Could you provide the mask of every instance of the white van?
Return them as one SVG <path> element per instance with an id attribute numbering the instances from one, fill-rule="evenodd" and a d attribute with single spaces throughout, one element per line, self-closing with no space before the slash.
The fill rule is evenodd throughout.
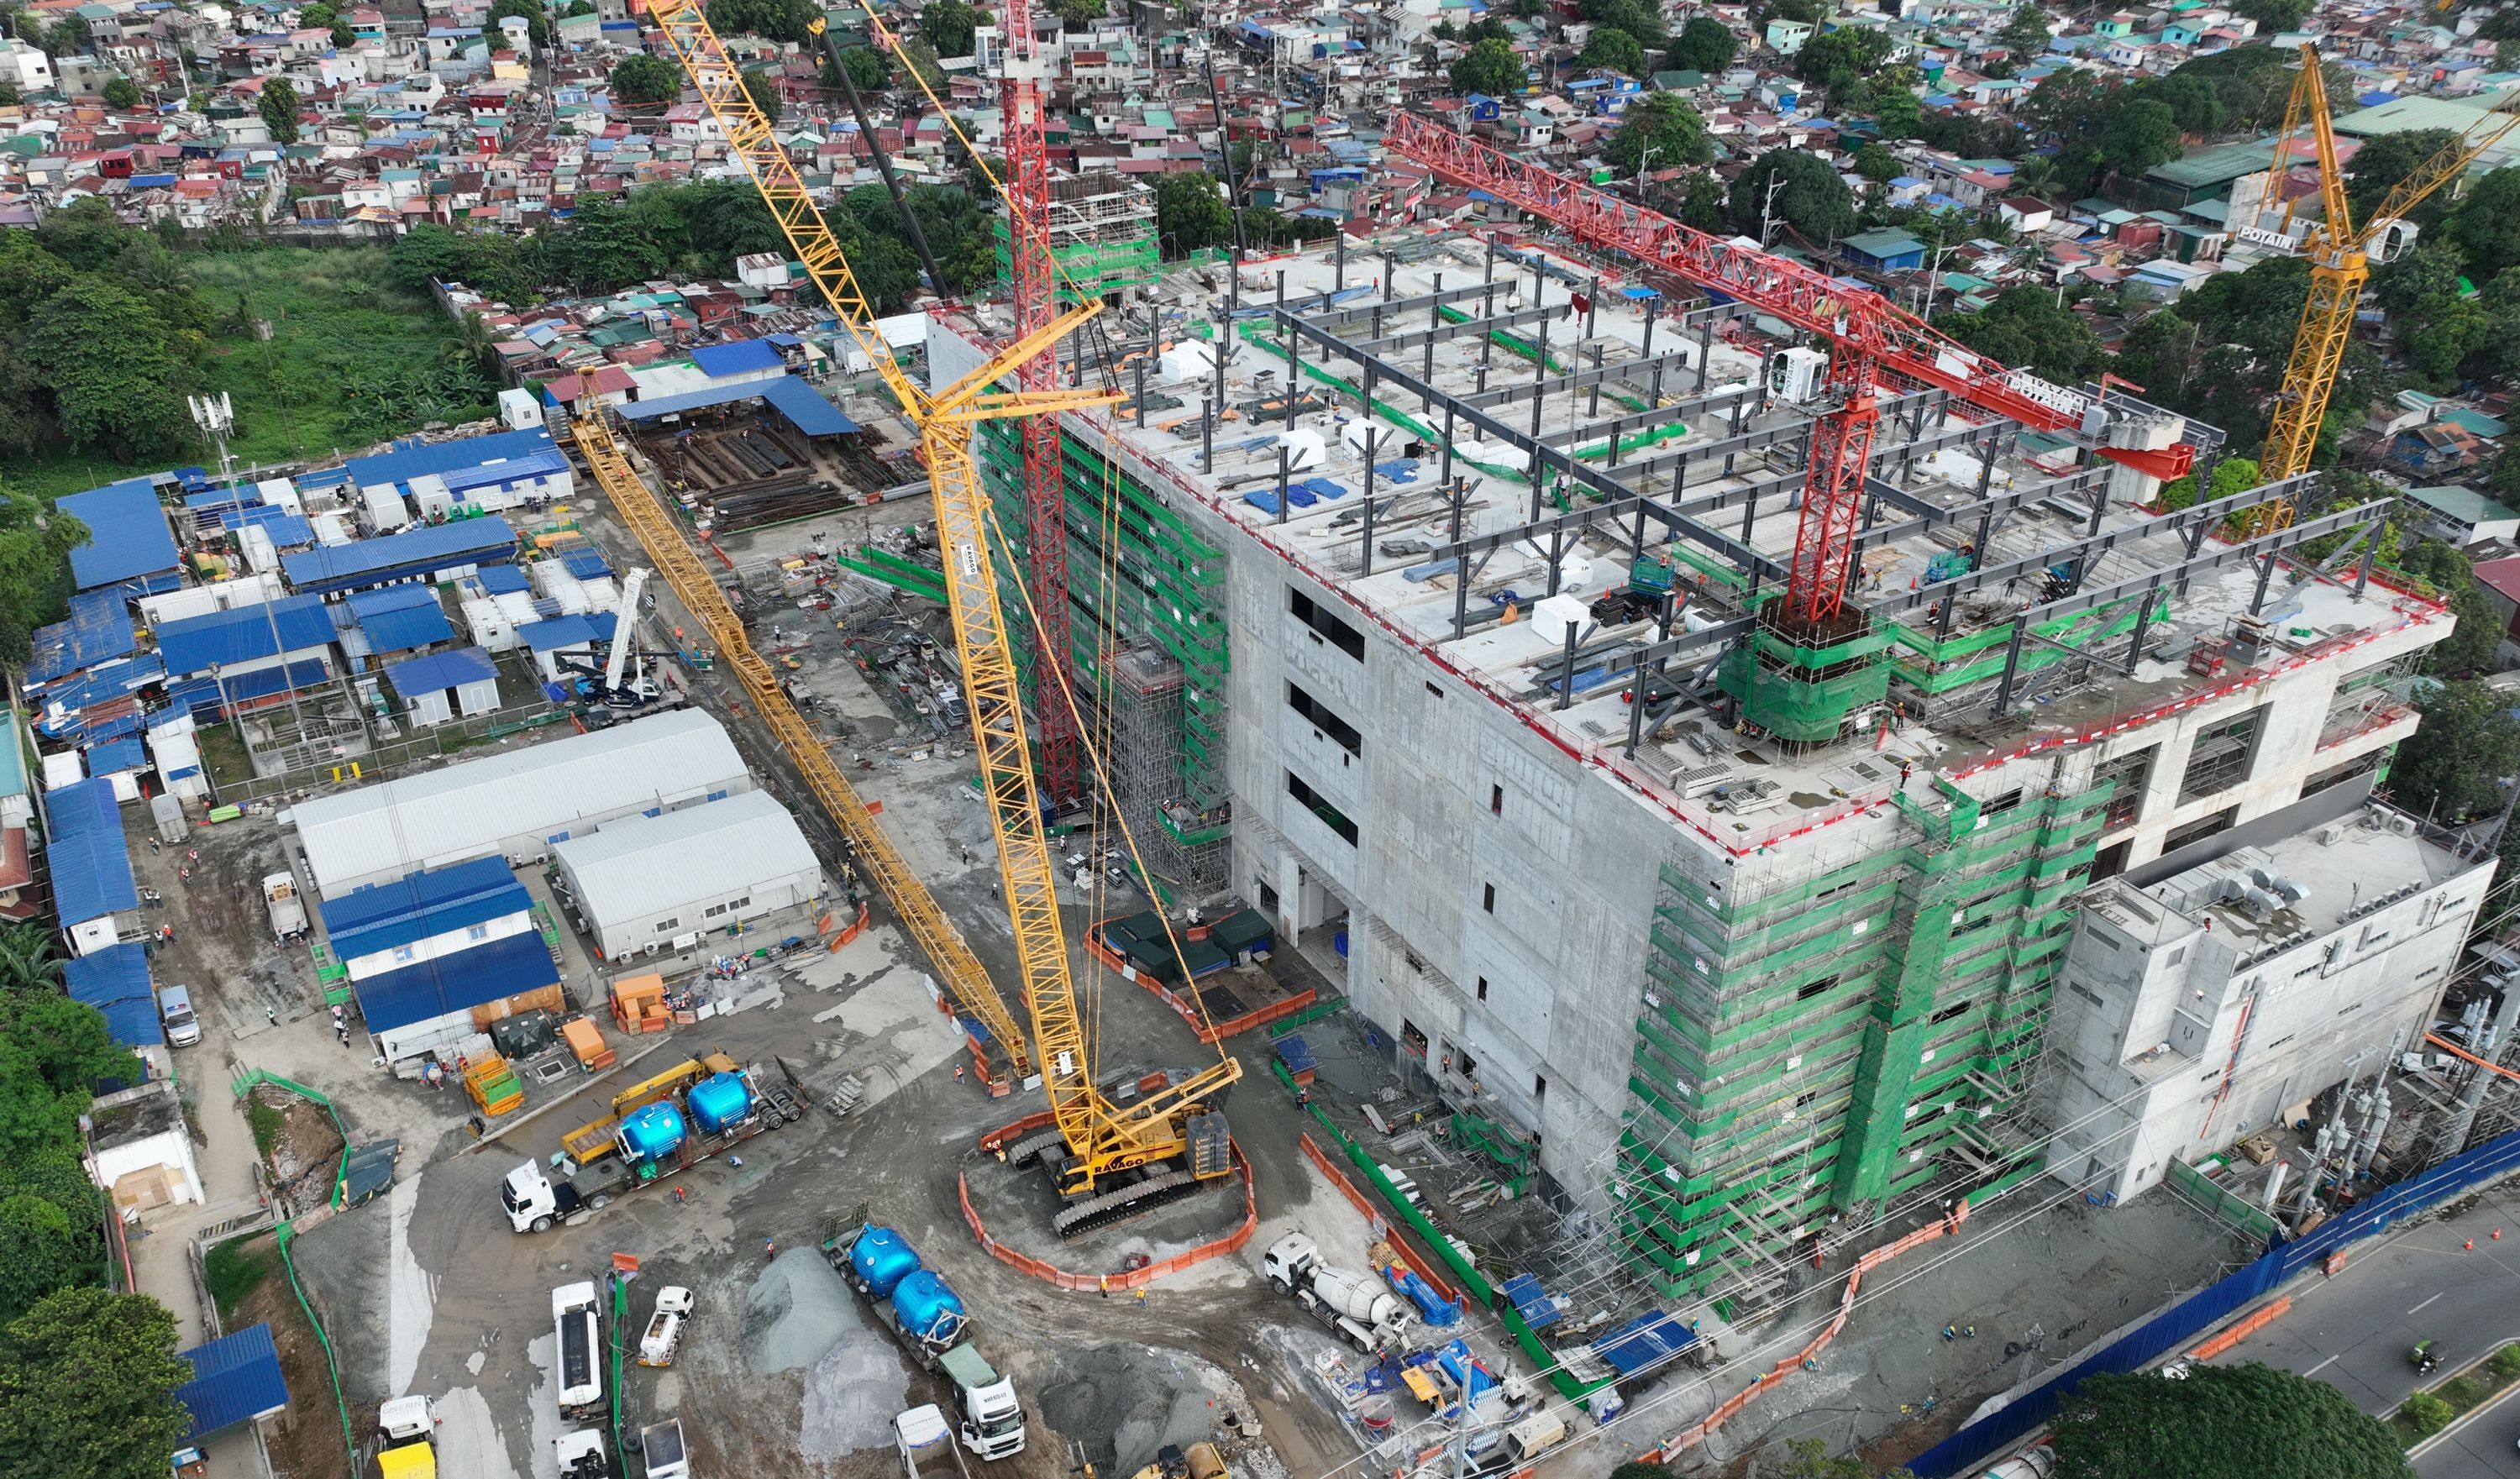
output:
<path id="1" fill-rule="evenodd" d="M 195 1012 L 187 987 L 178 985 L 164 988 L 158 992 L 158 1008 L 169 1045 L 176 1048 L 188 1047 L 199 1043 L 202 1035 L 201 1024 Z"/>

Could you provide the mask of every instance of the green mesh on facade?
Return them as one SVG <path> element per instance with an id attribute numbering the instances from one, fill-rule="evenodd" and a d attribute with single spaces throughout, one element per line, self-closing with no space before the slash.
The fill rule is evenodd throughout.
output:
<path id="1" fill-rule="evenodd" d="M 1053 248 L 1057 302 L 1069 307 L 1082 299 L 1153 285 L 1160 276 L 1160 257 L 1156 225 L 1150 217 L 1141 231 L 1119 240 L 1092 241 Z M 994 217 L 993 236 L 999 284 L 1012 282 L 1012 258 L 1009 226 L 1003 213 Z"/>
<path id="2" fill-rule="evenodd" d="M 1901 683 L 1927 695 L 1945 694 L 2001 674 L 2009 641 L 2010 625 L 1999 623 L 1983 630 L 1937 641 L 1926 628 L 1898 625 L 1888 666 Z M 2144 597 L 2121 600 L 2086 611 L 2030 626 L 2032 632 L 2077 651 L 2130 632 L 2135 625 Z M 2016 666 L 2016 677 L 2027 676 L 2075 654 L 2048 645 L 2024 643 Z M 2155 619 L 2167 614 L 2169 600 L 2167 592 L 2158 595 Z"/>
<path id="3" fill-rule="evenodd" d="M 1664 868 L 1649 935 L 1647 979 L 1630 1073 L 1631 1103 L 1613 1188 L 1621 1241 L 1637 1271 L 1670 1296 L 1697 1292 L 1729 1274 L 1809 1258 L 1793 1246 L 1835 1211 L 1875 1204 L 1924 1184 L 1953 1156 L 2019 1175 L 2025 1152 L 1999 1141 L 1982 1114 L 2026 1092 L 2076 894 L 2088 873 L 2109 784 L 2071 796 L 2002 796 L 1991 811 L 1946 784 L 1929 803 L 1900 796 L 1901 839 L 1870 857 L 1741 900 Z"/>
<path id="4" fill-rule="evenodd" d="M 1866 634 L 1820 650 L 1794 645 L 1763 629 L 1751 641 L 1730 650 L 1718 671 L 1719 687 L 1741 703 L 1744 718 L 1779 739 L 1796 742 L 1817 742 L 1837 739 L 1854 710 L 1878 701 L 1886 695 L 1889 674 L 1876 658 L 1892 638 L 1882 633 Z"/>

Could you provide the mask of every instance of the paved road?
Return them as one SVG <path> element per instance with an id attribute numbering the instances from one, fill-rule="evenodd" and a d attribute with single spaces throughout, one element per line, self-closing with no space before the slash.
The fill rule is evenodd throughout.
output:
<path id="1" fill-rule="evenodd" d="M 2259 1361 L 2334 1383 L 2367 1412 L 2385 1416 L 2416 1389 L 2448 1374 L 2420 1379 L 2406 1358 L 2415 1341 L 2435 1339 L 2448 1367 L 2460 1367 L 2504 1343 L 2520 1340 L 2520 1188 L 2505 1185 L 2491 1191 L 2465 1212 L 2352 1253 L 2343 1275 L 2296 1284 L 2291 1312 L 2219 1360 L 2224 1364 Z M 2507 1392 L 2503 1400 L 2473 1415 L 2424 1452 L 2415 1462 L 2422 1479 L 2520 1479 L 2520 1398 Z"/>

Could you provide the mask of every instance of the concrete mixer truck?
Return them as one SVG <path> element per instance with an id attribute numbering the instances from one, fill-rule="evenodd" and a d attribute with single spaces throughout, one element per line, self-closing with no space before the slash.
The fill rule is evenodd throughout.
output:
<path id="1" fill-rule="evenodd" d="M 1262 1272 L 1274 1288 L 1294 1299 L 1330 1329 L 1364 1353 L 1400 1345 L 1411 1322 L 1409 1307 L 1375 1277 L 1323 1264 L 1316 1242 L 1306 1233 L 1292 1231 L 1273 1243 L 1263 1256 Z"/>
<path id="2" fill-rule="evenodd" d="M 915 1249 L 898 1231 L 867 1221 L 823 1243 L 826 1260 L 875 1311 L 922 1367 L 942 1373 L 954 1386 L 959 1434 L 964 1445 L 985 1461 L 1023 1452 L 1026 1420 L 1011 1379 L 999 1375 L 969 1341 L 973 1322 L 966 1304 L 937 1272 L 925 1268 Z"/>

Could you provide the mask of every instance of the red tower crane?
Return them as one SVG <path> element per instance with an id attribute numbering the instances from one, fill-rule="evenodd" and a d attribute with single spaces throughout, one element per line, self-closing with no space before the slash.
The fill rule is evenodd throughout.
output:
<path id="1" fill-rule="evenodd" d="M 1068 579 L 1058 418 L 1040 415 L 1019 421 L 1023 468 L 1023 494 L 1030 587 L 1038 624 L 1034 634 L 1035 691 L 1029 707 L 1038 730 L 1040 793 L 1053 807 L 1071 803 L 1081 796 L 1078 723 L 1060 676 L 1071 671 Z M 1033 29 L 1030 0 L 1006 0 L 1000 18 L 1007 50 L 1001 83 L 1013 328 L 1011 341 L 1019 341 L 1052 323 L 1057 313 L 1054 260 L 1050 237 L 1050 184 L 1044 127 L 1043 66 Z M 1055 346 L 1023 363 L 1016 372 L 1020 389 L 1048 390 L 1057 378 Z"/>
<path id="2" fill-rule="evenodd" d="M 1805 633 L 1823 634 L 1841 626 L 1866 472 L 1878 417 L 1875 390 L 1887 376 L 1945 390 L 1962 403 L 2037 429 L 2100 434 L 2107 415 L 2095 398 L 2004 367 L 1942 335 L 1879 295 L 1744 244 L 1720 238 L 1529 163 L 1445 125 L 1404 112 L 1391 117 L 1383 142 L 1390 152 L 1564 228 L 1597 247 L 1615 250 L 1825 338 L 1831 349 L 1825 387 L 1831 406 L 1815 424 L 1811 461 L 1782 614 Z M 2158 450 L 2100 448 L 2100 455 L 2161 479 L 2182 476 L 2193 463 L 2194 447 L 2183 443 Z"/>

